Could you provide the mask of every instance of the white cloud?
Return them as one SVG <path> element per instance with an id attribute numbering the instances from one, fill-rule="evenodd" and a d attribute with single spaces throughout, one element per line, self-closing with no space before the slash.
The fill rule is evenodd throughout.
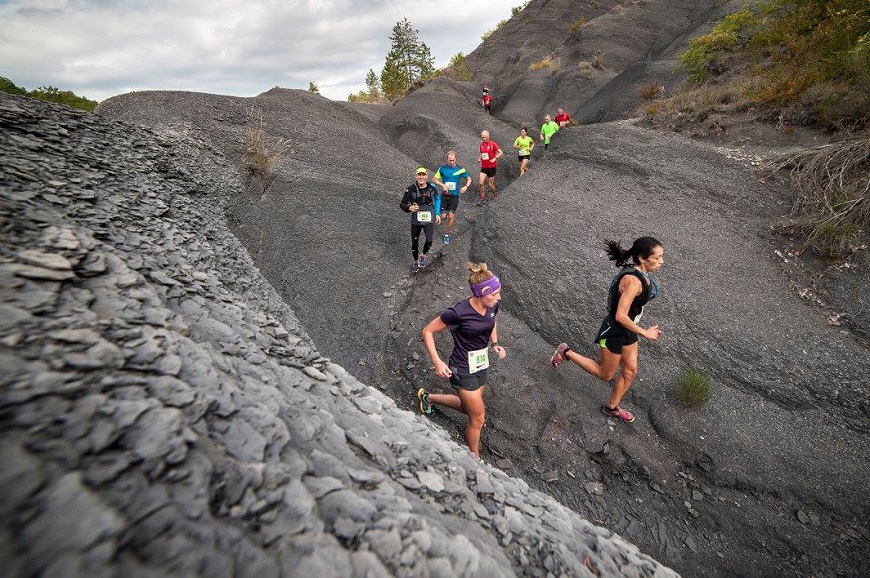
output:
<path id="1" fill-rule="evenodd" d="M 252 0 L 244 3 L 233 0 L 146 1 L 52 0 L 9 0 L 0 3 L 0 74 L 27 89 L 51 85 L 97 100 L 133 90 L 188 90 L 250 97 L 274 86 L 306 89 L 310 81 L 316 82 L 324 96 L 341 100 L 364 87 L 364 78 L 369 67 L 379 73 L 389 47 L 388 37 L 394 24 L 406 16 L 419 31 L 421 39 L 430 47 L 438 67 L 444 66 L 455 52 L 469 53 L 480 43 L 480 35 L 510 14 L 510 8 L 523 0 L 493 0 L 483 3 L 454 0 L 398 0 L 394 1 L 322 0 Z"/>

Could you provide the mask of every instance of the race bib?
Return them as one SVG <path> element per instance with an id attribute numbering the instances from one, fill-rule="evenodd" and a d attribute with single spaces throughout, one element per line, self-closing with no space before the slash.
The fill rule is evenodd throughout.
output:
<path id="1" fill-rule="evenodd" d="M 484 160 L 489 160 L 489 158 L 490 158 L 488 153 L 481 153 L 481 159 Z"/>
<path id="2" fill-rule="evenodd" d="M 481 349 L 468 352 L 468 357 L 469 373 L 475 373 L 481 370 L 489 367 L 488 348 Z"/>
<path id="3" fill-rule="evenodd" d="M 432 222 L 432 211 L 417 211 L 416 216 L 418 222 L 423 223 L 427 223 Z"/>
<path id="4" fill-rule="evenodd" d="M 449 182 L 445 183 L 446 186 L 449 191 L 455 191 L 456 189 L 456 183 L 454 182 Z"/>

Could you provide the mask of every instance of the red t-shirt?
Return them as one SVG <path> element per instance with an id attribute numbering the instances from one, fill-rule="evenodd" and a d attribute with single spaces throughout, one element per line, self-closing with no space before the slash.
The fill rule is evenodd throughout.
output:
<path id="1" fill-rule="evenodd" d="M 496 152 L 500 149 L 499 145 L 493 140 L 483 141 L 480 144 L 481 161 L 480 162 L 482 168 L 496 168 L 497 166 L 495 159 Z"/>
<path id="2" fill-rule="evenodd" d="M 570 116 L 566 113 L 562 113 L 564 114 L 558 114 L 554 117 L 554 121 L 561 126 L 561 122 L 566 122 L 570 120 Z"/>
<path id="3" fill-rule="evenodd" d="M 489 94 L 485 94 L 482 98 L 483 104 L 485 106 L 490 105 L 492 100 L 492 98 Z"/>

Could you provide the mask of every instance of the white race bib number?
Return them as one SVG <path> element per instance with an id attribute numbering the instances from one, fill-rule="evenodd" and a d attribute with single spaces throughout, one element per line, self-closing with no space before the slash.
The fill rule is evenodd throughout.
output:
<path id="1" fill-rule="evenodd" d="M 455 191 L 456 189 L 456 183 L 454 182 L 449 182 L 445 183 L 446 186 L 449 191 Z"/>
<path id="2" fill-rule="evenodd" d="M 421 223 L 427 223 L 432 222 L 432 211 L 417 211 L 417 221 Z"/>
<path id="3" fill-rule="evenodd" d="M 481 349 L 468 352 L 468 357 L 469 373 L 475 373 L 481 370 L 489 367 L 488 348 Z"/>
<path id="4" fill-rule="evenodd" d="M 481 153 L 481 159 L 484 160 L 489 160 L 489 158 L 490 158 L 488 153 Z"/>

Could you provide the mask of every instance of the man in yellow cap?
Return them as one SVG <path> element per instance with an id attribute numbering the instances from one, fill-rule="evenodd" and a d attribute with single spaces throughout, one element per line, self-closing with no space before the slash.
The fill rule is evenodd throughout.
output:
<path id="1" fill-rule="evenodd" d="M 415 169 L 415 182 L 411 184 L 405 192 L 399 207 L 404 211 L 410 213 L 411 227 L 412 252 L 414 260 L 412 267 L 412 272 L 416 272 L 427 266 L 427 254 L 432 244 L 434 224 L 440 224 L 441 220 L 440 213 L 441 198 L 438 189 L 428 181 L 428 170 L 422 166 Z M 419 238 L 421 231 L 425 233 L 425 242 L 421 253 L 419 249 Z"/>

